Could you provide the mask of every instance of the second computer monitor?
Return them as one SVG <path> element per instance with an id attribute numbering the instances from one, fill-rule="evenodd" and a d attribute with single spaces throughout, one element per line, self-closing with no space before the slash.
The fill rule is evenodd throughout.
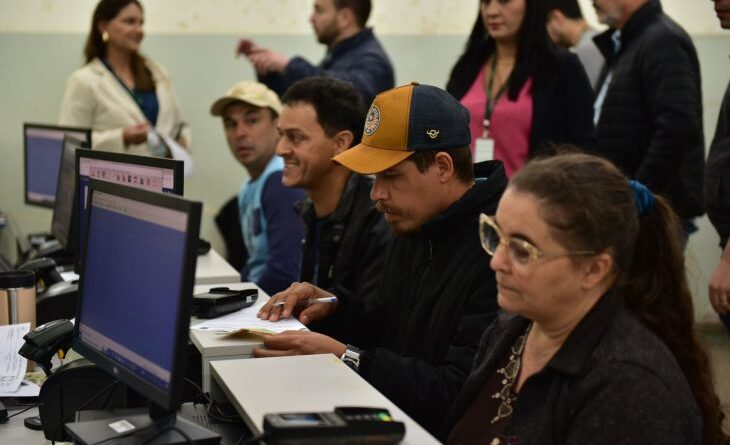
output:
<path id="1" fill-rule="evenodd" d="M 85 237 L 86 208 L 90 179 L 96 179 L 152 191 L 182 195 L 184 178 L 183 171 L 183 161 L 95 150 L 76 150 L 76 182 L 78 230 L 77 237 L 77 267 L 83 260 L 83 244 Z"/>
<path id="2" fill-rule="evenodd" d="M 66 134 L 63 143 L 63 148 L 56 190 L 56 196 L 53 209 L 53 214 L 51 228 L 51 234 L 60 244 L 63 248 L 68 249 L 73 242 L 69 242 L 69 235 L 72 240 L 75 236 L 72 227 L 73 224 L 75 187 L 76 176 L 75 163 L 75 150 L 84 148 L 85 144 L 81 141 Z"/>
<path id="3" fill-rule="evenodd" d="M 63 140 L 65 135 L 69 135 L 82 142 L 91 144 L 91 130 L 84 128 L 57 126 L 44 124 L 24 123 L 23 128 L 24 150 L 24 165 L 25 179 L 24 183 L 25 201 L 28 204 L 51 208 L 53 207 L 56 194 L 56 189 L 63 149 Z"/>

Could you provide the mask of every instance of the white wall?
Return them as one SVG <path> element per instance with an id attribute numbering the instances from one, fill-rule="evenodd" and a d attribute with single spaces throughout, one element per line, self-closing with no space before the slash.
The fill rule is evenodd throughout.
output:
<path id="1" fill-rule="evenodd" d="M 306 19 L 311 8 L 310 0 L 144 0 L 147 21 L 146 30 L 151 33 L 185 33 L 218 34 L 240 33 L 253 34 L 308 34 L 310 29 Z M 382 35 L 423 35 L 466 34 L 473 23 L 479 3 L 475 0 L 373 0 L 373 14 L 371 23 Z M 87 30 L 96 0 L 0 0 L 0 32 L 83 32 Z M 677 19 L 691 34 L 704 35 L 719 33 L 716 18 L 708 0 L 663 0 L 664 7 L 668 14 Z M 595 24 L 595 16 L 590 0 L 580 0 L 585 16 Z"/>

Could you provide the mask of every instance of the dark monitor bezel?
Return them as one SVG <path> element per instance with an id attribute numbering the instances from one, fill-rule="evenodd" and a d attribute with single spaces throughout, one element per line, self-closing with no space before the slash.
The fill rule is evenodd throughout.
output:
<path id="1" fill-rule="evenodd" d="M 73 247 L 76 236 L 75 231 L 76 216 L 77 210 L 76 176 L 75 151 L 78 149 L 90 148 L 90 144 L 79 140 L 70 135 L 66 134 L 63 141 L 63 148 L 62 159 L 56 189 L 56 197 L 54 201 L 50 233 L 68 252 Z M 56 223 L 60 213 L 58 209 L 60 186 L 63 180 L 62 175 L 63 159 L 68 143 L 73 145 L 72 161 L 74 164 L 74 170 L 71 187 L 71 204 L 70 215 L 67 221 L 61 221 L 66 232 L 65 239 L 61 239 L 56 228 Z"/>
<path id="2" fill-rule="evenodd" d="M 185 239 L 183 268 L 181 276 L 180 294 L 178 298 L 178 314 L 175 329 L 176 343 L 174 349 L 173 365 L 171 371 L 170 391 L 166 392 L 112 361 L 79 338 L 79 329 L 83 319 L 81 309 L 84 298 L 89 298 L 85 293 L 85 270 L 80 274 L 78 295 L 72 343 L 73 349 L 115 378 L 137 391 L 155 404 L 169 411 L 176 411 L 181 403 L 185 377 L 186 353 L 189 334 L 190 315 L 197 258 L 196 249 L 199 235 L 202 206 L 201 202 L 192 202 L 171 194 L 159 193 L 91 178 L 89 186 L 87 221 L 88 226 L 94 207 L 90 206 L 95 192 L 101 192 L 165 208 L 184 212 L 188 215 Z M 84 247 L 88 248 L 89 231 L 86 230 Z"/>
<path id="3" fill-rule="evenodd" d="M 184 162 L 180 160 L 130 154 L 89 149 L 77 149 L 75 163 L 75 200 L 77 207 L 80 200 L 79 194 L 82 192 L 80 185 L 80 162 L 82 157 L 106 161 L 173 170 L 173 183 L 172 194 L 182 196 L 184 192 Z M 81 263 L 83 259 L 83 252 L 78 251 L 78 242 L 75 248 L 76 252 L 75 267 L 77 271 L 81 270 Z M 77 226 L 83 223 L 85 228 L 86 220 L 80 222 L 78 213 L 81 211 L 77 208 L 75 217 L 77 221 Z M 85 230 L 82 235 L 85 239 L 86 235 Z M 78 234 L 75 234 L 76 240 L 78 240 Z"/>
<path id="4" fill-rule="evenodd" d="M 54 202 L 42 202 L 30 200 L 28 197 L 28 177 L 27 173 L 28 169 L 28 144 L 26 135 L 29 128 L 36 129 L 81 133 L 85 133 L 87 143 L 92 147 L 92 131 L 90 128 L 67 126 L 63 126 L 47 124 L 24 122 L 23 125 L 23 160 L 24 187 L 23 191 L 25 204 L 40 207 L 53 209 L 55 199 L 54 197 Z"/>

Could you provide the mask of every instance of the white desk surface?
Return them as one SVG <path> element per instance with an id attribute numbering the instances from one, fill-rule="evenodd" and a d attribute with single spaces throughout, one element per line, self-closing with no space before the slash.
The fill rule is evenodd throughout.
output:
<path id="1" fill-rule="evenodd" d="M 213 360 L 226 360 L 252 357 L 252 348 L 263 346 L 263 341 L 261 337 L 252 335 L 246 338 L 224 338 L 220 333 L 214 332 L 194 330 L 190 329 L 190 339 L 200 352 L 202 359 L 202 384 L 204 391 L 210 391 L 209 363 Z M 207 292 L 210 288 L 223 286 L 235 290 L 257 288 L 259 293 L 259 301 L 267 301 L 270 297 L 254 283 L 249 282 L 223 283 L 204 285 L 195 285 L 194 294 Z M 203 320 L 195 318 L 191 318 L 191 326 Z"/>
<path id="2" fill-rule="evenodd" d="M 195 284 L 207 284 L 240 282 L 240 272 L 234 269 L 218 252 L 211 248 L 207 254 L 198 256 L 195 275 Z"/>
<path id="3" fill-rule="evenodd" d="M 331 354 L 217 361 L 211 364 L 211 373 L 216 383 L 235 407 L 252 431 L 259 434 L 263 429 L 263 417 L 265 413 L 331 411 L 337 406 L 359 406 L 385 408 L 389 410 L 394 420 L 405 422 L 406 434 L 402 445 L 418 445 L 439 444 L 439 442 L 338 358 Z"/>

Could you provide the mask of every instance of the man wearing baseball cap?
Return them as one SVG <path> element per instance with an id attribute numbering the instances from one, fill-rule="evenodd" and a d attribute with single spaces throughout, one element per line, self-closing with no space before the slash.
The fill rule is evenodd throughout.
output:
<path id="1" fill-rule="evenodd" d="M 241 272 L 241 281 L 253 281 L 270 295 L 288 287 L 298 277 L 301 259 L 300 243 L 302 236 L 302 226 L 294 210 L 294 204 L 304 196 L 301 189 L 284 187 L 281 182 L 283 165 L 282 159 L 274 154 L 279 138 L 276 126 L 282 106 L 278 96 L 263 84 L 250 81 L 241 81 L 233 86 L 225 95 L 214 102 L 210 111 L 212 115 L 222 117 L 225 134 L 231 153 L 244 166 L 250 177 L 242 186 L 237 197 L 238 216 L 247 258 Z"/>
<path id="2" fill-rule="evenodd" d="M 256 356 L 322 353 L 334 353 L 386 396 L 433 434 L 439 436 L 452 401 L 469 373 L 481 334 L 497 315 L 496 280 L 478 238 L 479 213 L 494 214 L 507 182 L 503 167 L 498 160 L 471 165 L 469 112 L 448 93 L 436 87 L 413 83 L 379 94 L 367 113 L 362 143 L 337 155 L 334 160 L 355 172 L 375 175 L 371 196 L 396 236 L 387 249 L 385 266 L 376 297 L 368 306 L 345 292 L 338 294 L 336 304 L 296 305 L 300 301 L 329 296 L 327 292 L 306 283 L 293 284 L 288 290 L 274 296 L 260 311 L 259 316 L 273 321 L 295 314 L 305 323 L 329 317 L 345 320 L 352 331 L 349 345 L 315 332 L 290 332 L 266 337 L 264 349 L 254 350 Z"/>

